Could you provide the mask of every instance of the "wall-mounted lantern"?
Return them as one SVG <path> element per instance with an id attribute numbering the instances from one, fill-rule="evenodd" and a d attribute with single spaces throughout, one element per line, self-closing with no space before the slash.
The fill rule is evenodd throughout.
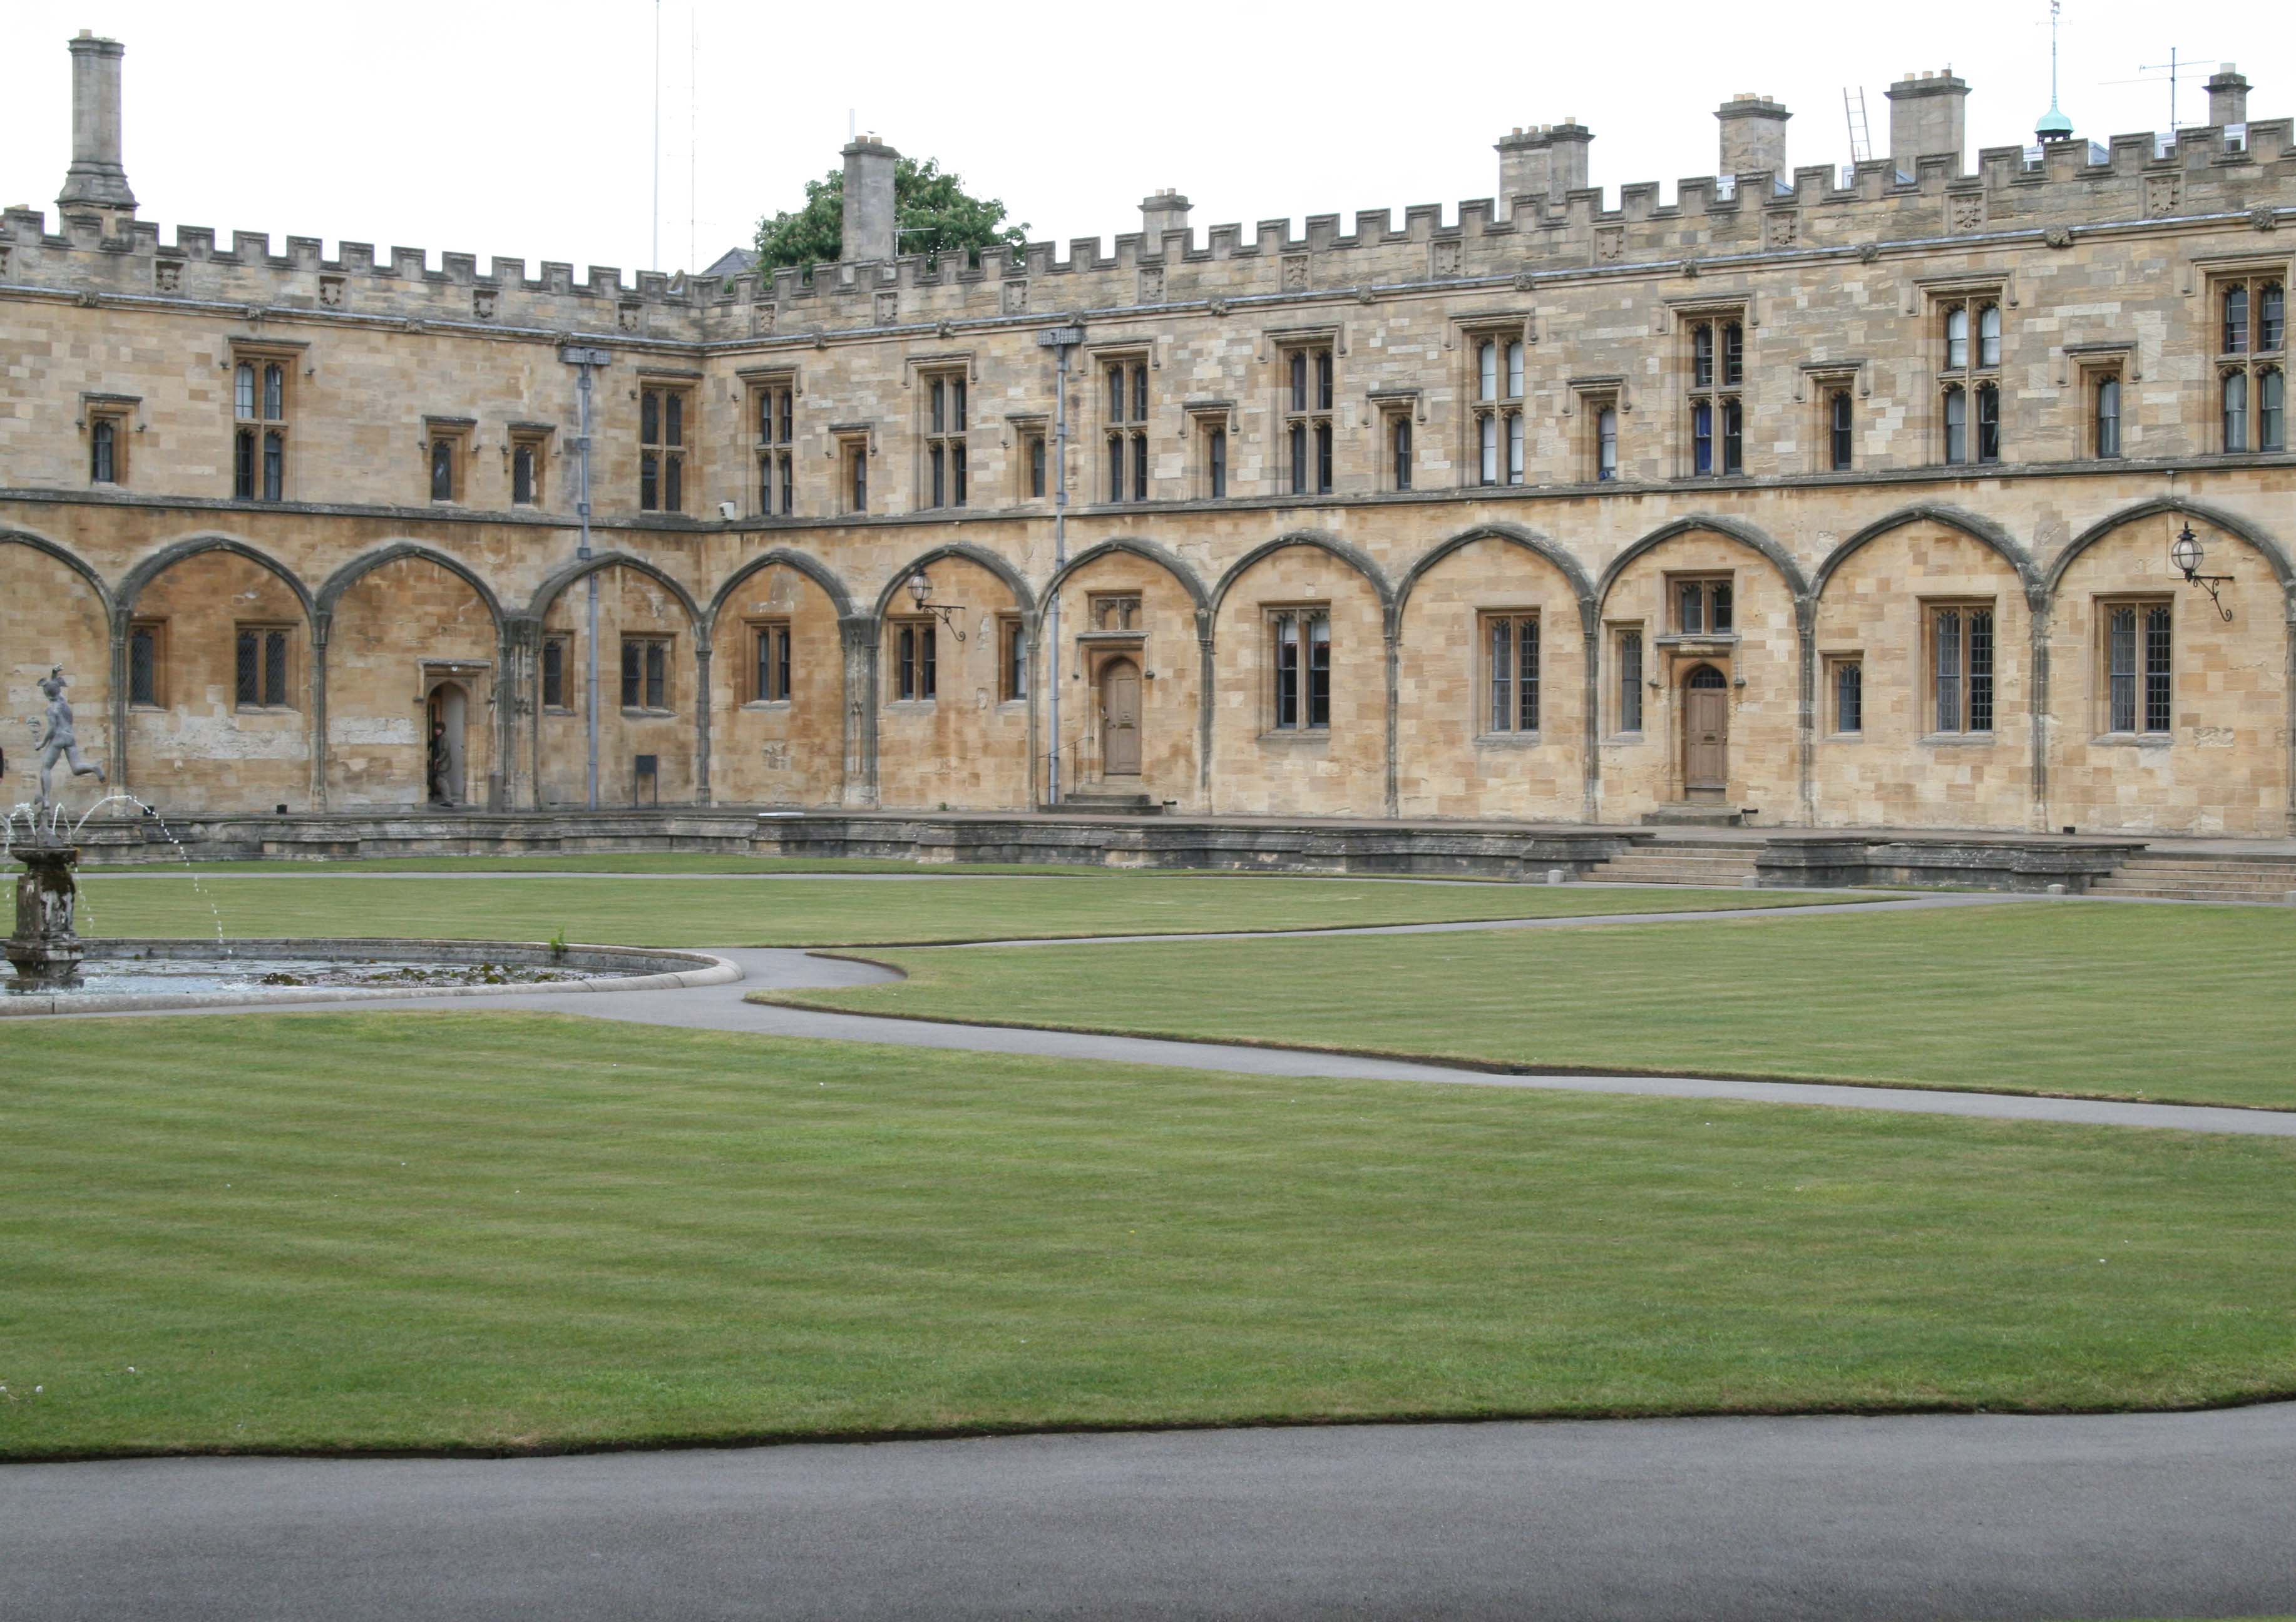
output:
<path id="1" fill-rule="evenodd" d="M 964 611 L 962 605 L 940 603 L 931 601 L 931 584 L 924 570 L 921 567 L 914 571 L 906 585 L 918 610 L 934 614 L 960 644 L 965 640 L 964 634 L 956 625 L 955 616 Z"/>
<path id="2" fill-rule="evenodd" d="M 2232 610 L 2222 602 L 2218 589 L 2220 586 L 2233 583 L 2234 577 L 2202 574 L 2199 572 L 2205 561 L 2205 548 L 2187 521 L 2173 542 L 2169 551 L 2170 560 L 2188 585 L 2198 586 L 2206 591 L 2225 622 L 2230 622 L 2234 617 Z"/>

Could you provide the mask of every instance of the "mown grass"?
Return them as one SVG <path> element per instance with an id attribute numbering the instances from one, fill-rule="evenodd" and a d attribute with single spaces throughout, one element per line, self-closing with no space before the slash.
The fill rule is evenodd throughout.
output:
<path id="1" fill-rule="evenodd" d="M 374 879 L 321 872 L 282 877 L 84 876 L 81 931 L 94 935 L 212 938 L 292 936 L 545 939 L 562 930 L 570 940 L 653 946 L 863 944 L 1137 933 L 1277 930 L 1770 905 L 1774 897 L 1728 890 L 1652 891 L 1579 887 L 1440 885 L 1266 877 L 1089 876 L 886 880 L 821 878 L 775 882 L 533 875 Z M 1786 901 L 1820 904 L 1837 897 L 1800 897 Z"/>
<path id="2" fill-rule="evenodd" d="M 946 875 L 1134 876 L 1140 871 L 1077 864 L 964 863 L 923 864 L 914 861 L 862 858 L 770 857 L 700 852 L 621 853 L 618 852 L 384 857 L 312 860 L 283 859 L 179 862 L 163 847 L 148 848 L 138 863 L 112 865 L 108 871 L 226 872 L 310 875 L 366 872 L 617 873 L 785 873 Z"/>
<path id="3" fill-rule="evenodd" d="M 174 1450 L 542 1447 L 801 1435 L 1503 1414 L 1966 1408 L 2052 1410 L 2221 1403 L 2296 1392 L 2295 1144 L 2272 1140 L 1451 1086 L 1275 1079 L 630 1028 L 562 1016 L 362 1014 L 97 1021 L 0 1027 L 0 1454 L 15 1457 Z"/>
<path id="4" fill-rule="evenodd" d="M 2296 982 L 2296 915 L 2267 909 L 2033 904 L 1915 912 L 1421 936 L 877 954 L 909 971 L 907 982 L 833 992 L 790 993 L 784 1000 L 871 1012 L 1405 1053 L 1526 1067 L 1760 1076 L 2296 1109 L 2296 1044 L 2292 1044 L 2287 988 Z"/>

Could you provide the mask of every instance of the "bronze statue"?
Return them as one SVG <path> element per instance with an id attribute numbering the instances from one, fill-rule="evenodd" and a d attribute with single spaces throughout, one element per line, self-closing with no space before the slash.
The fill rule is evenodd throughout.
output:
<path id="1" fill-rule="evenodd" d="M 83 760 L 76 735 L 72 709 L 64 695 L 68 684 L 60 666 L 52 667 L 51 675 L 36 684 L 47 700 L 44 733 L 39 744 L 39 803 L 44 807 L 52 803 L 51 779 L 53 769 L 60 759 L 68 761 L 73 776 L 94 774 L 102 784 L 107 780 L 103 766 Z"/>

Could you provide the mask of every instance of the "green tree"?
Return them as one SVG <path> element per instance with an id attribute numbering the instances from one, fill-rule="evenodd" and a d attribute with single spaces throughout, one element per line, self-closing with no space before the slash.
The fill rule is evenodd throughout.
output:
<path id="1" fill-rule="evenodd" d="M 936 259 L 942 253 L 962 250 L 974 263 L 980 249 L 1001 244 L 1017 247 L 1024 242 L 1028 224 L 1009 225 L 1000 200 L 975 198 L 964 192 L 960 176 L 942 171 L 935 160 L 918 160 L 904 157 L 897 160 L 895 174 L 896 225 L 900 253 L 921 253 Z M 824 180 L 806 182 L 806 202 L 798 211 L 783 211 L 759 220 L 756 242 L 760 273 L 782 266 L 835 263 L 841 258 L 842 172 L 833 169 Z"/>

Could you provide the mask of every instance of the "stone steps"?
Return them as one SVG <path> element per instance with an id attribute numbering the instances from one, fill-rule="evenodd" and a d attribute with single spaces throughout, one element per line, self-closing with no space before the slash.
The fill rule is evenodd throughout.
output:
<path id="1" fill-rule="evenodd" d="M 1590 881 L 1628 883 L 1667 884 L 1729 889 L 1744 887 L 1756 881 L 1757 852 L 1751 848 L 1661 843 L 1635 847 L 1593 866 L 1585 876 Z"/>
<path id="2" fill-rule="evenodd" d="M 2247 860 L 2199 856 L 2136 856 L 2090 887 L 2093 895 L 2193 901 L 2284 904 L 2296 890 L 2296 860 L 2271 857 Z"/>

